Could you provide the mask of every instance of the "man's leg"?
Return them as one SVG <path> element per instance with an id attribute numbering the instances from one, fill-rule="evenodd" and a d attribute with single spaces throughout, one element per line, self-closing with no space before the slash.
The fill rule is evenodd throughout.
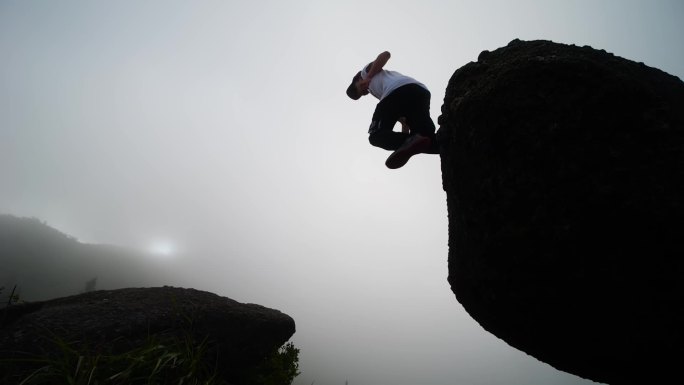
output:
<path id="1" fill-rule="evenodd" d="M 396 169 L 404 166 L 413 155 L 427 152 L 431 145 L 432 141 L 430 138 L 419 134 L 411 134 L 401 146 L 388 157 L 385 163 L 388 168 L 392 169 Z"/>
<path id="2" fill-rule="evenodd" d="M 385 149 L 385 150 L 394 151 L 401 147 L 409 135 L 406 133 L 392 131 L 400 116 L 397 103 L 391 98 L 387 98 L 377 104 L 373 115 L 371 124 L 368 131 L 369 135 L 369 141 L 371 145 Z"/>
<path id="3" fill-rule="evenodd" d="M 369 135 L 369 142 L 374 146 L 382 148 L 386 150 L 393 151 L 398 150 L 410 135 L 407 133 L 397 132 L 390 130 L 380 130 L 382 131 L 377 131 Z"/>
<path id="4" fill-rule="evenodd" d="M 411 128 L 411 133 L 417 133 L 423 136 L 430 138 L 431 142 L 430 147 L 423 152 L 431 154 L 439 154 L 439 147 L 436 135 L 436 128 L 430 116 L 430 98 L 431 96 L 429 91 L 419 86 L 407 87 L 406 94 L 404 99 L 405 103 L 404 107 L 407 123 Z"/>
<path id="5" fill-rule="evenodd" d="M 429 91 L 419 85 L 413 84 L 400 87 L 387 97 L 392 98 L 396 109 L 400 112 L 401 115 L 406 117 L 406 122 L 410 128 L 410 135 L 401 146 L 392 154 L 388 158 L 385 164 L 388 168 L 393 169 L 403 167 L 413 155 L 420 153 L 438 153 L 438 149 L 435 132 L 435 127 L 429 115 L 430 97 Z"/>
<path id="6" fill-rule="evenodd" d="M 420 153 L 428 152 L 434 140 L 434 124 L 429 116 L 429 91 L 417 85 L 406 85 L 395 90 L 377 105 L 369 131 L 369 140 L 372 145 L 393 151 L 385 163 L 388 168 L 395 169 L 404 166 L 413 155 Z M 392 131 L 398 119 L 405 115 L 409 127 L 411 127 L 411 134 Z"/>

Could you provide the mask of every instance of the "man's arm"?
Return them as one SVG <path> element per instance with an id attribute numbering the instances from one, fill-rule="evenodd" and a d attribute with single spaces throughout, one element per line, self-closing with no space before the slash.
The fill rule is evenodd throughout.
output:
<path id="1" fill-rule="evenodd" d="M 359 85 L 362 90 L 368 89 L 368 87 L 373 76 L 374 76 L 381 71 L 390 58 L 391 54 L 387 51 L 383 51 L 385 52 L 380 53 L 376 59 L 365 68 L 368 68 L 367 72 L 367 76 L 363 79 L 359 81 Z"/>
<path id="2" fill-rule="evenodd" d="M 391 56 L 388 51 L 383 51 L 385 52 L 380 53 L 376 59 L 372 64 L 368 72 L 367 78 L 371 78 L 381 71 L 386 63 L 387 63 Z"/>

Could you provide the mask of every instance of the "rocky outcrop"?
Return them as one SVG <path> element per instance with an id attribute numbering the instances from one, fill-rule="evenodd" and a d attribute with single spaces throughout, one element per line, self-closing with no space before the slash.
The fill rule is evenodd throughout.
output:
<path id="1" fill-rule="evenodd" d="M 61 353 L 60 348 L 54 344 L 56 339 L 69 343 L 75 348 L 85 346 L 89 349 L 97 348 L 116 354 L 141 346 L 152 336 L 161 341 L 171 338 L 185 338 L 188 332 L 194 341 L 207 341 L 209 349 L 207 356 L 218 360 L 217 365 L 225 378 L 230 379 L 261 360 L 268 354 L 285 343 L 295 333 L 295 324 L 292 318 L 278 311 L 252 304 L 244 304 L 208 292 L 170 287 L 134 288 L 94 292 L 42 302 L 11 306 L 0 312 L 0 359 L 23 359 L 34 356 L 47 357 Z"/>
<path id="2" fill-rule="evenodd" d="M 511 345 L 559 369 L 603 383 L 659 383 L 658 379 L 679 377 L 678 370 L 684 356 L 684 116 L 684 82 L 664 72 L 596 49 L 538 41 L 514 41 L 504 48 L 482 52 L 477 61 L 459 68 L 450 80 L 439 120 L 443 181 L 447 195 L 449 218 L 449 282 L 459 302 L 484 328 Z"/>

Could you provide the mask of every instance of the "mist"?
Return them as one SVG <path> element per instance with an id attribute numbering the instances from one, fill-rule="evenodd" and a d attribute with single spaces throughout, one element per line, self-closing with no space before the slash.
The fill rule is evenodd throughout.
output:
<path id="1" fill-rule="evenodd" d="M 75 294 L 97 275 L 97 289 L 165 284 L 207 290 L 239 301 L 273 307 L 293 317 L 298 325 L 293 341 L 301 351 L 299 384 L 509 384 L 588 385 L 589 381 L 557 370 L 513 348 L 482 329 L 457 302 L 447 283 L 447 211 L 438 156 L 419 155 L 398 171 L 383 166 L 388 153 L 369 144 L 366 133 L 376 101 L 366 97 L 354 103 L 343 93 L 353 75 L 385 49 L 393 53 L 386 67 L 410 75 L 425 84 L 432 92 L 431 114 L 436 124 L 447 83 L 456 68 L 476 59 L 480 51 L 497 49 L 514 39 L 544 39 L 599 48 L 684 78 L 684 3 L 676 0 L 534 1 L 347 1 L 343 2 L 297 1 L 116 1 L 1 1 L 0 13 L 0 214 L 35 218 L 84 244 L 118 248 L 111 258 L 134 258 L 146 273 L 132 278 L 130 270 L 107 269 L 105 262 L 73 270 L 63 295 Z M 44 263 L 1 273 L 3 280 L 21 281 L 25 300 L 45 299 L 37 288 Z"/>

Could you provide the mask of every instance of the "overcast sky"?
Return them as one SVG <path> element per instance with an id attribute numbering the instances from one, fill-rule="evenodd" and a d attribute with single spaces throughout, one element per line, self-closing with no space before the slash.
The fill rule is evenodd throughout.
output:
<path id="1" fill-rule="evenodd" d="M 376 101 L 370 96 L 353 103 L 343 92 L 355 72 L 386 49 L 393 55 L 386 67 L 417 78 L 432 90 L 432 118 L 437 121 L 447 83 L 453 72 L 485 50 L 493 50 L 515 39 L 544 39 L 600 48 L 684 78 L 684 4 L 681 0 L 355 1 L 296 0 L 286 1 L 0 1 L 0 213 L 37 217 L 84 242 L 116 244 L 154 251 L 181 268 L 187 283 L 234 299 L 280 309 L 295 318 L 298 330 L 293 340 L 302 351 L 300 384 L 400 385 L 541 384 L 575 385 L 591 383 L 539 362 L 484 331 L 458 304 L 447 283 L 447 211 L 438 156 L 419 155 L 398 171 L 385 168 L 386 151 L 369 145 L 366 133 Z"/>

